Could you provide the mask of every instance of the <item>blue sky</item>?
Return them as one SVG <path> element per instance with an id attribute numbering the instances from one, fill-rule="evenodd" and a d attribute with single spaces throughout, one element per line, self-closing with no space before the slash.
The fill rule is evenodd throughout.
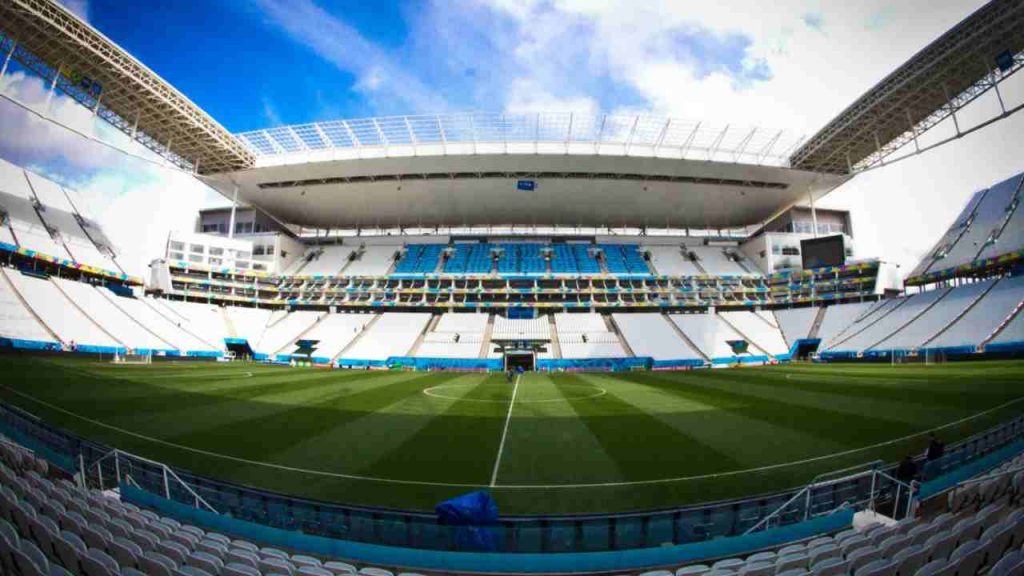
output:
<path id="1" fill-rule="evenodd" d="M 685 65 L 694 81 L 723 75 L 738 92 L 772 80 L 773 72 L 768 60 L 758 53 L 757 40 L 749 31 L 718 29 L 694 19 L 676 18 L 652 29 L 650 20 L 639 20 L 609 32 L 605 14 L 551 2 L 469 2 L 376 0 L 372 2 L 344 0 L 175 1 L 147 3 L 144 13 L 129 9 L 120 0 L 81 0 L 72 3 L 91 23 L 178 88 L 232 131 L 345 117 L 534 107 L 534 100 L 556 108 L 581 107 L 606 111 L 657 108 L 643 88 L 624 77 L 623 64 L 594 46 L 608 33 L 617 41 L 639 42 L 643 56 Z M 794 27 L 823 24 L 820 11 L 790 14 Z"/>

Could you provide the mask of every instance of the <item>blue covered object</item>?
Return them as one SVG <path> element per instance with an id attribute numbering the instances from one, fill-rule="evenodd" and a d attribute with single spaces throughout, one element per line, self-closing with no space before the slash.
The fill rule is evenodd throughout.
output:
<path id="1" fill-rule="evenodd" d="M 476 491 L 447 500 L 437 505 L 436 512 L 443 523 L 459 527 L 455 534 L 456 546 L 458 550 L 471 551 L 498 551 L 498 543 L 494 533 L 489 527 L 497 523 L 499 516 L 498 508 L 496 503 L 487 491 Z"/>

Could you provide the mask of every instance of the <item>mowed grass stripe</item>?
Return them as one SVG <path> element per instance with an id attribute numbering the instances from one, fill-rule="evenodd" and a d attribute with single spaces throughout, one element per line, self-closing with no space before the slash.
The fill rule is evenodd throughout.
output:
<path id="1" fill-rule="evenodd" d="M 838 374 L 801 371 L 783 371 L 772 368 L 765 370 L 764 378 L 743 380 L 744 385 L 770 387 L 774 390 L 785 389 L 844 396 L 866 397 L 910 404 L 940 407 L 962 406 L 964 392 L 962 383 L 954 380 L 939 385 L 923 380 L 916 382 L 894 378 L 882 379 L 855 373 Z M 998 381 L 993 381 L 970 392 L 973 397 L 994 396 L 1005 400 L 1015 395 L 1011 388 Z"/>
<path id="2" fill-rule="evenodd" d="M 894 399 L 882 390 L 859 389 L 855 387 L 848 389 L 841 384 L 848 379 L 833 378 L 828 384 L 821 384 L 817 389 L 800 386 L 789 386 L 789 381 L 770 374 L 763 377 L 773 384 L 763 385 L 761 381 L 753 382 L 751 378 L 738 374 L 700 373 L 686 380 L 687 384 L 747 396 L 764 403 L 783 402 L 797 408 L 818 409 L 826 406 L 830 410 L 855 417 L 867 417 L 900 425 L 954 420 L 972 411 L 961 401 L 955 403 L 947 401 L 942 404 L 910 401 L 906 399 Z M 982 396 L 978 405 L 987 406 L 997 404 L 1001 398 L 986 397 Z M 663 375 L 651 375 L 655 379 L 672 380 Z"/>
<path id="3" fill-rule="evenodd" d="M 882 403 L 873 403 L 875 410 L 866 410 L 867 403 L 851 396 L 845 403 L 837 402 L 834 398 L 824 399 L 817 395 L 795 391 L 780 390 L 775 394 L 753 393 L 745 391 L 740 381 L 709 378 L 696 374 L 689 375 L 683 383 L 670 376 L 650 374 L 625 374 L 621 378 L 651 386 L 714 406 L 721 410 L 756 420 L 760 420 L 798 432 L 808 438 L 823 438 L 850 448 L 868 444 L 887 438 L 909 434 L 919 431 L 921 427 L 912 423 L 884 416 L 893 408 Z M 863 410 L 851 408 L 859 405 Z"/>
<path id="4" fill-rule="evenodd" d="M 371 475 L 370 470 L 375 463 L 411 438 L 432 420 L 458 401 L 458 396 L 453 399 L 438 399 L 420 393 L 407 396 L 379 410 L 365 413 L 358 417 L 315 436 L 311 436 L 281 452 L 274 455 L 275 462 L 294 462 L 296 467 L 313 462 L 324 469 L 340 471 L 356 475 Z M 479 374 L 468 374 L 455 377 L 444 384 L 467 384 L 459 389 L 463 395 L 486 377 Z M 333 451 L 324 449 L 333 446 Z"/>
<path id="5" fill-rule="evenodd" d="M 138 414 L 130 413 L 119 419 L 125 427 L 157 430 L 164 438 L 174 438 L 184 434 L 213 433 L 230 423 L 253 421 L 269 417 L 302 406 L 313 406 L 327 395 L 335 397 L 368 390 L 407 378 L 403 375 L 377 372 L 372 376 L 365 373 L 356 378 L 297 378 L 291 386 L 285 385 L 247 390 L 243 398 L 193 392 L 193 395 L 207 396 L 210 400 L 205 404 L 193 397 L 185 406 L 171 404 L 162 411 L 154 411 Z"/>
<path id="6" fill-rule="evenodd" d="M 659 420 L 649 413 L 639 411 L 621 397 L 622 391 L 616 387 L 610 390 L 596 402 L 589 399 L 568 398 L 568 401 L 582 418 L 584 424 L 602 446 L 603 450 L 615 461 L 626 480 L 643 480 L 667 476 L 659 464 L 662 459 L 670 459 L 682 456 L 696 464 L 696 468 L 711 472 L 737 469 L 744 465 L 730 454 L 696 440 Z M 551 377 L 557 383 L 586 383 L 586 378 L 573 374 L 558 374 Z"/>
<path id="7" fill-rule="evenodd" d="M 489 480 L 499 443 L 508 405 L 500 402 L 470 402 L 465 399 L 510 399 L 511 387 L 506 385 L 504 375 L 489 375 L 464 393 L 461 401 L 452 402 L 407 440 L 386 454 L 365 471 L 369 475 L 381 477 L 414 477 L 426 481 L 486 484 Z"/>
<path id="8" fill-rule="evenodd" d="M 571 482 L 618 481 L 625 478 L 616 460 L 612 458 L 584 422 L 576 406 L 566 400 L 566 395 L 578 395 L 585 387 L 556 385 L 551 376 L 543 374 L 525 374 L 521 380 L 519 394 L 506 440 L 502 465 L 497 481 L 498 485 L 525 483 L 549 484 Z M 534 399 L 559 399 L 563 402 L 530 402 Z M 602 397 L 588 399 L 593 403 L 601 403 Z"/>
<path id="9" fill-rule="evenodd" d="M 622 398 L 637 409 L 648 413 L 697 441 L 729 454 L 740 463 L 744 469 L 805 458 L 808 453 L 825 454 L 838 452 L 847 448 L 844 444 L 828 438 L 807 435 L 803 430 L 793 429 L 771 419 L 752 417 L 746 410 L 750 405 L 736 399 L 717 399 L 712 403 L 699 388 L 692 392 L 685 386 L 677 386 L 672 389 L 619 379 L 611 376 L 588 376 L 602 385 L 619 387 L 622 391 Z M 681 459 L 664 459 L 661 463 L 666 476 L 690 476 L 695 468 L 693 462 Z M 751 438 L 758 438 L 759 442 L 736 442 L 737 430 Z"/>
<path id="10" fill-rule="evenodd" d="M 283 405 L 284 409 L 269 414 L 232 420 L 230 415 L 226 415 L 227 423 L 210 428 L 173 436 L 169 440 L 182 445 L 199 447 L 211 451 L 229 453 L 246 459 L 263 460 L 309 437 L 353 420 L 368 412 L 376 411 L 422 389 L 428 383 L 442 382 L 452 379 L 454 375 L 433 373 L 393 374 L 397 378 L 388 378 L 378 386 L 371 386 L 352 392 L 340 387 L 321 387 L 317 398 L 305 400 L 295 405 Z"/>

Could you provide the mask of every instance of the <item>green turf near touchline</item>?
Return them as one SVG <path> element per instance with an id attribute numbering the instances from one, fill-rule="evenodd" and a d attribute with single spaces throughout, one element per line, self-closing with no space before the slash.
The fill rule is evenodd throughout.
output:
<path id="1" fill-rule="evenodd" d="M 159 362 L 143 366 L 115 365 L 88 358 L 0 355 L 0 398 L 80 435 L 199 473 L 271 490 L 354 504 L 430 509 L 442 499 L 480 487 L 492 489 L 504 513 L 565 513 L 652 509 L 772 491 L 802 485 L 819 473 L 877 459 L 893 460 L 924 448 L 926 431 L 938 427 L 948 443 L 1024 412 L 1024 362 L 949 363 L 935 366 L 860 364 L 780 366 L 687 372 L 547 374 L 527 373 L 511 386 L 503 375 L 327 370 L 234 363 Z"/>

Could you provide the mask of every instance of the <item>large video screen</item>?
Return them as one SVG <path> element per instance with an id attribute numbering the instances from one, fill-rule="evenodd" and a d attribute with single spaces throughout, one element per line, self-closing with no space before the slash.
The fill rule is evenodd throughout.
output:
<path id="1" fill-rule="evenodd" d="M 842 235 L 834 235 L 825 237 L 803 240 L 801 242 L 802 264 L 804 269 L 810 269 L 834 266 L 842 266 L 845 262 L 845 255 L 844 240 Z"/>

